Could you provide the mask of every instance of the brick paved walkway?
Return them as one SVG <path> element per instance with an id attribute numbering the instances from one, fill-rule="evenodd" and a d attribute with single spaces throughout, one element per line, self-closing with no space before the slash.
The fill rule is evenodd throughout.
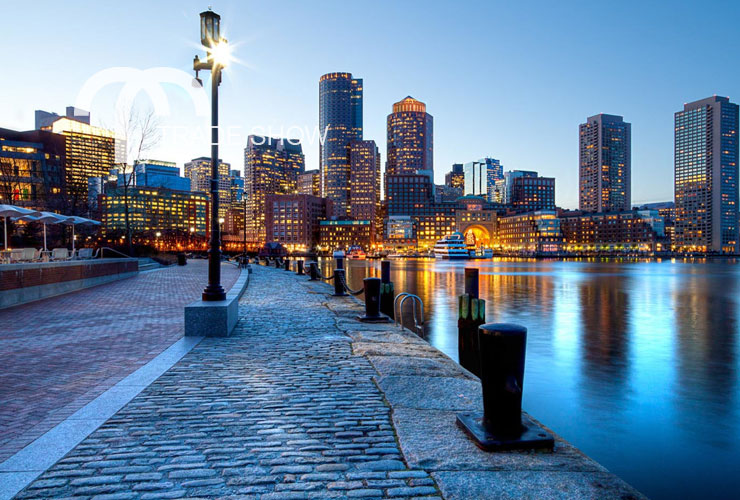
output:
<path id="1" fill-rule="evenodd" d="M 136 277 L 0 311 L 0 457 L 1 462 L 63 420 L 123 378 L 145 364 L 181 337 L 183 333 L 183 306 L 199 297 L 206 281 L 207 269 L 205 260 L 191 260 L 187 266 L 170 268 L 141 274 Z M 223 284 L 228 290 L 238 277 L 238 271 L 233 265 L 222 265 Z"/>
<path id="2" fill-rule="evenodd" d="M 385 497 L 402 498 L 439 497 L 432 478 L 422 470 L 410 470 L 402 460 L 390 417 L 390 411 L 372 378 L 376 373 L 367 358 L 352 354 L 351 339 L 339 329 L 337 316 L 322 304 L 326 297 L 300 286 L 292 273 L 256 267 L 240 309 L 242 318 L 233 337 L 205 339 L 185 357 L 19 495 L 19 499 L 77 496 L 105 499 L 202 497 L 271 499 Z"/>

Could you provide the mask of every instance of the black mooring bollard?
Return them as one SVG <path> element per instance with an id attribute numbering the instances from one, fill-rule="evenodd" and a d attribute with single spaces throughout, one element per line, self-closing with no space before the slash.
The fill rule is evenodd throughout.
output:
<path id="1" fill-rule="evenodd" d="M 497 450 L 545 448 L 553 449 L 554 444 L 553 437 L 521 412 L 527 330 L 524 326 L 512 324 L 483 324 L 478 330 L 480 353 L 480 374 L 483 397 L 483 414 L 457 414 L 457 422 L 473 439 L 480 448 L 488 451 Z"/>
<path id="2" fill-rule="evenodd" d="M 391 319 L 394 319 L 394 286 L 391 280 L 390 274 L 391 268 L 391 262 L 387 260 L 383 260 L 381 263 L 381 280 L 380 303 L 380 311 Z"/>
<path id="3" fill-rule="evenodd" d="M 309 269 L 309 274 L 310 278 L 309 281 L 316 281 L 319 279 L 318 276 L 318 266 L 317 262 L 313 261 L 312 261 L 308 263 Z"/>
<path id="4" fill-rule="evenodd" d="M 344 269 L 344 258 L 342 257 L 337 256 L 336 258 L 335 256 L 335 269 Z"/>
<path id="5" fill-rule="evenodd" d="M 347 296 L 344 289 L 344 280 L 345 270 L 341 268 L 336 268 L 334 271 L 334 292 L 333 296 L 341 297 L 343 296 Z"/>
<path id="6" fill-rule="evenodd" d="M 278 270 L 281 266 L 281 264 L 280 259 L 276 258 L 275 257 L 275 262 L 274 262 L 276 270 L 277 268 Z"/>
<path id="7" fill-rule="evenodd" d="M 458 336 L 458 354 L 459 364 L 480 378 L 480 369 L 478 339 L 478 327 L 485 322 L 485 301 L 479 298 L 479 270 L 474 268 L 465 268 L 465 287 L 464 294 L 459 297 Z"/>
<path id="8" fill-rule="evenodd" d="M 287 258 L 286 258 L 283 263 L 283 267 L 285 271 L 290 271 L 290 260 Z"/>
<path id="9" fill-rule="evenodd" d="M 297 275 L 304 275 L 304 261 L 302 260 L 298 260 L 297 263 Z"/>
<path id="10" fill-rule="evenodd" d="M 358 316 L 358 320 L 366 322 L 385 322 L 390 321 L 388 317 L 380 314 L 380 299 L 381 279 L 373 277 L 367 277 L 369 278 L 364 278 L 363 283 L 365 299 L 365 316 Z"/>

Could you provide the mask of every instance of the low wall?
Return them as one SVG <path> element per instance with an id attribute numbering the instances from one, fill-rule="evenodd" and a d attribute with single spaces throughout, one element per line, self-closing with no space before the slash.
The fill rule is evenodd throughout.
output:
<path id="1" fill-rule="evenodd" d="M 227 337 L 232 333 L 239 319 L 238 303 L 248 285 L 251 268 L 241 269 L 241 274 L 230 290 L 226 294 L 226 300 L 222 301 L 208 302 L 200 300 L 188 304 L 184 310 L 185 336 Z"/>
<path id="2" fill-rule="evenodd" d="M 133 276 L 138 275 L 138 263 L 136 259 L 119 258 L 82 261 L 72 261 L 41 263 L 25 263 L 0 265 L 0 309 L 14 306 L 82 289 Z"/>

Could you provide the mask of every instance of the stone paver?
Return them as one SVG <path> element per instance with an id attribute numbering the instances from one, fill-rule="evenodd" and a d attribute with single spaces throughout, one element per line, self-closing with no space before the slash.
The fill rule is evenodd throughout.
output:
<path id="1" fill-rule="evenodd" d="M 116 383 L 149 361 L 181 337 L 183 333 L 183 306 L 199 297 L 206 282 L 207 269 L 205 260 L 190 260 L 188 265 L 144 273 L 132 278 L 0 311 L 0 461 L 4 460 L 69 416 Z M 224 264 L 222 268 L 223 283 L 228 290 L 240 274 L 234 266 Z"/>
<path id="2" fill-rule="evenodd" d="M 352 354 L 352 340 L 341 327 L 336 312 L 326 307 L 327 296 L 299 283 L 293 273 L 257 267 L 239 308 L 242 318 L 232 338 L 206 338 L 185 357 L 19 495 L 19 499 L 78 496 L 96 498 L 175 498 L 184 497 L 286 499 L 323 498 L 440 498 L 434 480 L 426 471 L 409 469 L 401 453 L 391 421 L 391 411 L 373 377 L 378 374 L 365 356 Z"/>

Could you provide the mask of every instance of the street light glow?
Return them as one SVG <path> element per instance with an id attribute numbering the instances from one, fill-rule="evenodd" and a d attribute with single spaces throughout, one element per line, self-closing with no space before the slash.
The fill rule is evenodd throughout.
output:
<path id="1" fill-rule="evenodd" d="M 226 67 L 228 63 L 232 61 L 231 51 L 231 47 L 225 39 L 221 39 L 217 44 L 216 42 L 210 50 L 211 56 L 213 60 L 218 66 L 222 67 Z"/>

